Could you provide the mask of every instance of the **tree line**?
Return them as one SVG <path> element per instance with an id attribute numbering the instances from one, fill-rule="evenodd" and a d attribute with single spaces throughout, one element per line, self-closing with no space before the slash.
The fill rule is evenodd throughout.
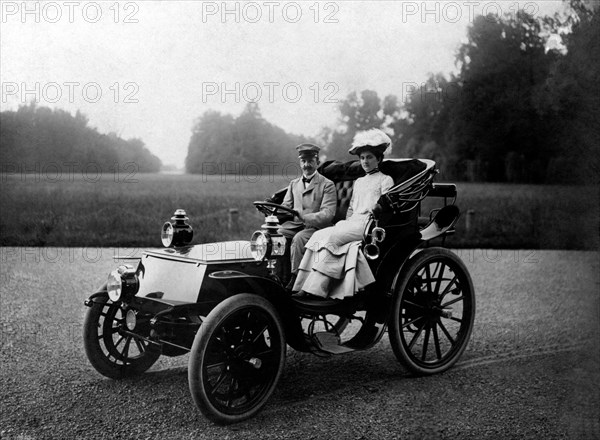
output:
<path id="1" fill-rule="evenodd" d="M 185 163 L 186 172 L 196 174 L 242 174 L 257 175 L 286 173 L 291 176 L 298 174 L 297 163 L 297 153 L 292 147 L 309 140 L 304 136 L 289 134 L 282 129 L 266 121 L 262 116 L 257 103 L 248 103 L 242 113 L 237 117 L 211 110 L 204 113 L 194 124 Z"/>
<path id="2" fill-rule="evenodd" d="M 570 0 L 566 13 L 558 13 L 551 17 L 534 17 L 522 11 L 500 17 L 492 15 L 476 17 L 468 29 L 467 42 L 461 45 L 456 56 L 457 74 L 447 78 L 440 74 L 430 74 L 423 84 L 409 86 L 399 84 L 399 95 L 386 95 L 382 100 L 374 90 L 350 93 L 339 105 L 340 115 L 337 128 L 325 127 L 314 141 L 324 147 L 328 159 L 348 160 L 347 151 L 356 131 L 380 127 L 392 136 L 394 157 L 422 157 L 436 160 L 445 178 L 472 181 L 539 183 L 585 183 L 598 178 L 600 134 L 599 126 L 600 102 L 600 26 L 598 14 L 582 0 Z M 287 150 L 299 140 L 263 120 L 255 103 L 249 106 L 238 118 L 209 111 L 199 118 L 193 130 L 186 161 L 187 171 L 193 173 L 214 172 L 214 163 L 220 163 L 235 173 L 235 163 L 294 160 Z"/>
<path id="3" fill-rule="evenodd" d="M 542 183 L 589 183 L 598 180 L 600 133 L 600 26 L 598 14 L 584 2 L 571 0 L 567 14 L 535 18 L 522 11 L 501 17 L 478 16 L 468 29 L 468 41 L 461 45 L 455 60 L 460 72 L 447 79 L 442 74 L 431 74 L 422 85 L 405 88 L 401 100 L 395 94 L 381 98 L 372 90 L 351 93 L 340 105 L 340 126 L 336 129 L 325 128 L 321 134 L 321 142 L 327 145 L 329 154 L 342 158 L 356 131 L 375 127 L 384 129 L 394 139 L 394 156 L 431 158 L 437 161 L 445 177 L 471 181 Z M 562 32 L 562 43 L 556 38 Z"/>
<path id="4" fill-rule="evenodd" d="M 75 115 L 60 109 L 52 109 L 31 103 L 20 107 L 15 111 L 4 111 L 0 113 L 0 165 L 3 171 L 9 173 L 42 172 L 46 169 L 53 173 L 64 172 L 84 172 L 88 173 L 101 172 L 158 172 L 162 165 L 160 159 L 149 151 L 141 139 L 135 138 L 125 140 L 113 133 L 102 134 L 88 125 L 88 118 L 77 110 Z"/>
<path id="5" fill-rule="evenodd" d="M 421 85 L 398 84 L 398 93 L 380 98 L 375 90 L 354 91 L 339 103 L 339 120 L 336 127 L 325 127 L 315 139 L 288 133 L 264 119 L 256 103 L 250 103 L 237 118 L 211 109 L 199 117 L 193 126 L 185 164 L 186 172 L 210 174 L 239 173 L 254 174 L 287 172 L 290 176 L 296 174 L 297 157 L 292 146 L 308 141 L 319 143 L 328 159 L 348 160 L 347 151 L 356 132 L 374 127 L 383 129 L 392 136 L 394 157 L 422 157 L 436 160 L 445 178 L 472 181 L 540 183 L 586 183 L 598 181 L 600 156 L 600 20 L 597 12 L 583 0 L 569 0 L 567 12 L 544 17 L 534 17 L 522 11 L 502 16 L 476 17 L 468 29 L 466 42 L 460 46 L 456 56 L 457 74 L 447 78 L 441 74 L 430 74 Z M 140 139 L 125 140 L 113 133 L 103 134 L 88 126 L 88 118 L 79 112 L 74 115 L 59 109 L 53 110 L 33 104 L 0 113 L 0 164 L 4 170 L 16 165 L 27 171 L 48 163 L 68 164 L 72 172 L 93 164 L 103 171 L 115 171 L 115 166 L 126 167 L 133 161 L 140 172 L 160 171 L 161 164 Z"/>

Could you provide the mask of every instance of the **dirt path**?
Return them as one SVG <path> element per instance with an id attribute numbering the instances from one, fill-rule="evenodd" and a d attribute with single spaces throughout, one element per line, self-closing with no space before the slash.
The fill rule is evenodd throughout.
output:
<path id="1" fill-rule="evenodd" d="M 459 364 L 445 374 L 419 378 L 410 376 L 395 360 L 386 337 L 372 350 L 324 359 L 289 350 L 285 371 L 276 391 L 264 411 L 250 421 L 224 428 L 209 423 L 194 407 L 187 385 L 187 357 L 160 360 L 150 372 L 134 379 L 116 382 L 103 378 L 92 369 L 83 353 L 81 327 L 85 310 L 82 300 L 99 284 L 114 265 L 114 249 L 0 249 L 2 260 L 0 276 L 1 362 L 0 439 L 76 438 L 204 439 L 387 438 L 600 438 L 600 351 L 598 254 L 590 252 L 465 250 L 458 252 L 469 268 L 476 287 L 478 311 L 472 340 Z"/>

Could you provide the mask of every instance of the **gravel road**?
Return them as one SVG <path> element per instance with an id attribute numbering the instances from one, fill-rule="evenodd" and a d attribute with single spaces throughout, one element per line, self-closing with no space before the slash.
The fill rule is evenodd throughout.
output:
<path id="1" fill-rule="evenodd" d="M 471 272 L 477 295 L 477 313 L 472 340 L 458 365 L 442 375 L 416 378 L 403 370 L 394 357 L 386 337 L 371 350 L 323 359 L 289 349 L 284 373 L 275 392 L 264 410 L 251 420 L 227 428 L 211 424 L 195 409 L 187 384 L 187 357 L 161 358 L 149 372 L 135 379 L 112 381 L 96 373 L 86 360 L 82 344 L 83 301 L 104 279 L 109 270 L 118 264 L 113 260 L 115 254 L 132 256 L 140 251 L 132 249 L 112 249 L 0 248 L 0 313 L 1 399 L 0 438 L 10 440 L 87 438 L 94 439 L 298 439 L 359 439 L 508 438 L 583 439 L 600 438 L 600 381 L 599 256 L 597 252 L 557 251 L 457 250 Z"/>

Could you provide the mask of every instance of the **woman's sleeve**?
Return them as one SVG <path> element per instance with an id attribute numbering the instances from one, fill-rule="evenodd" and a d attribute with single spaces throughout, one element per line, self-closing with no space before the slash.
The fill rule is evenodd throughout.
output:
<path id="1" fill-rule="evenodd" d="M 353 214 L 355 210 L 360 209 L 360 207 L 355 206 L 357 202 L 357 198 L 356 195 L 358 192 L 363 190 L 362 187 L 362 183 L 361 179 L 363 179 L 362 177 L 355 180 L 353 186 L 351 199 L 348 207 L 346 215 L 346 219 L 349 219 Z"/>
<path id="2" fill-rule="evenodd" d="M 390 176 L 387 176 L 382 180 L 381 185 L 381 193 L 384 194 L 388 192 L 394 185 L 394 181 L 393 180 Z"/>

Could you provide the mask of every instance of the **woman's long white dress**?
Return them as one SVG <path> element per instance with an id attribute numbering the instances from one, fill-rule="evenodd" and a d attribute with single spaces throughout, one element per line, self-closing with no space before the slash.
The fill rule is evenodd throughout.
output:
<path id="1" fill-rule="evenodd" d="M 354 295 L 358 290 L 375 281 L 364 255 L 360 250 L 360 245 L 373 208 L 381 195 L 389 190 L 394 184 L 391 177 L 380 172 L 374 172 L 356 180 L 353 187 L 353 193 L 346 219 L 331 227 L 316 231 L 306 245 L 306 251 L 300 264 L 293 290 L 302 290 L 313 295 L 338 299 Z"/>

